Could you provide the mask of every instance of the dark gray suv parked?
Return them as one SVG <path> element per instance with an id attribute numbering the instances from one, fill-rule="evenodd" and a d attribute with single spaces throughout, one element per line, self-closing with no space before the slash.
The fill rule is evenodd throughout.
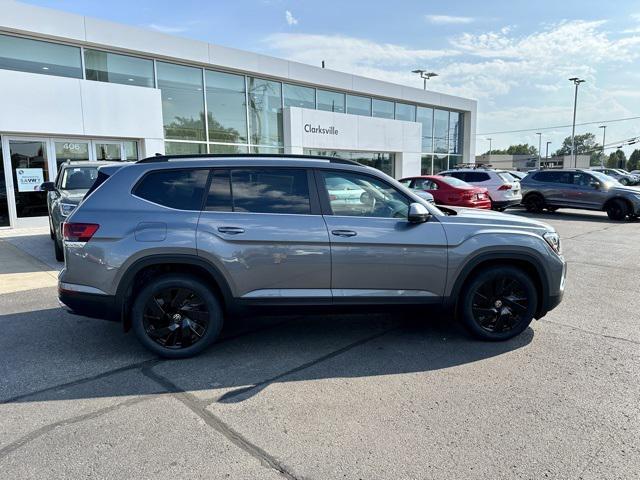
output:
<path id="1" fill-rule="evenodd" d="M 612 220 L 623 220 L 627 217 L 636 218 L 640 215 L 640 190 L 623 186 L 609 176 L 594 170 L 572 169 L 564 170 L 546 170 L 531 172 L 521 181 L 523 196 L 523 203 L 529 212 L 539 212 L 545 209 L 554 211 L 561 207 L 605 211 Z"/>
<path id="2" fill-rule="evenodd" d="M 557 233 L 545 224 L 520 217 L 469 209 L 438 209 L 378 170 L 343 160 L 310 157 L 242 155 L 232 156 L 158 156 L 128 166 L 100 168 L 98 183 L 64 224 L 65 266 L 59 277 L 59 299 L 75 313 L 123 321 L 125 331 L 132 327 L 141 343 L 161 356 L 176 358 L 194 355 L 215 341 L 228 314 L 247 306 L 412 304 L 437 306 L 452 310 L 473 334 L 486 340 L 505 340 L 521 333 L 533 319 L 542 317 L 562 300 L 566 268 Z M 334 191 L 334 185 L 348 186 L 349 196 Z"/>

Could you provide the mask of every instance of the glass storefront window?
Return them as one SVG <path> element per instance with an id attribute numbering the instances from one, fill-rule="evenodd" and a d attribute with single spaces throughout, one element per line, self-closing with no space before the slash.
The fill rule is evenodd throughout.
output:
<path id="1" fill-rule="evenodd" d="M 433 109 L 424 107 L 417 107 L 416 121 L 422 124 L 422 152 L 433 152 Z"/>
<path id="2" fill-rule="evenodd" d="M 244 153 L 248 153 L 248 147 L 241 145 L 231 145 L 213 144 L 209 144 L 209 153 L 220 154 L 229 154 Z"/>
<path id="3" fill-rule="evenodd" d="M 448 140 L 449 118 L 449 111 L 436 109 L 434 112 L 434 153 L 448 153 Z"/>
<path id="4" fill-rule="evenodd" d="M 67 141 L 56 141 L 55 144 L 56 163 L 58 167 L 63 163 L 67 161 L 89 161 L 89 142 Z"/>
<path id="5" fill-rule="evenodd" d="M 120 161 L 122 158 L 121 148 L 121 144 L 117 143 L 95 143 L 96 155 L 96 160 L 101 161 Z"/>
<path id="6" fill-rule="evenodd" d="M 434 155 L 433 158 L 433 174 L 435 175 L 443 171 L 448 169 L 448 162 L 447 155 Z"/>
<path id="7" fill-rule="evenodd" d="M 230 143 L 247 143 L 247 128 L 245 82 L 244 76 L 206 70 L 205 75 L 207 111 L 208 119 L 208 134 L 209 140 Z"/>
<path id="8" fill-rule="evenodd" d="M 395 103 L 395 119 L 399 120 L 415 122 L 416 120 L 416 106 L 403 103 Z"/>
<path id="9" fill-rule="evenodd" d="M 138 147 L 136 141 L 123 141 L 125 154 L 125 159 L 129 161 L 133 161 L 138 160 Z"/>
<path id="10" fill-rule="evenodd" d="M 422 155 L 421 160 L 421 175 L 432 175 L 433 169 L 433 156 L 431 155 Z"/>
<path id="11" fill-rule="evenodd" d="M 449 158 L 448 164 L 448 168 L 452 168 L 457 165 L 461 163 L 463 163 L 462 156 L 463 155 L 450 155 Z"/>
<path id="12" fill-rule="evenodd" d="M 0 69 L 12 70 L 26 72 L 75 78 L 82 78 L 82 71 L 80 53 L 80 48 L 48 42 L 5 35 L 0 35 Z"/>
<path id="13" fill-rule="evenodd" d="M 377 99 L 372 99 L 372 116 L 374 117 L 392 119 L 394 118 L 394 103 L 390 101 L 383 100 Z"/>
<path id="14" fill-rule="evenodd" d="M 207 153 L 207 148 L 206 144 L 200 143 L 174 142 L 165 142 L 165 153 L 168 155 L 195 154 L 203 154 Z"/>
<path id="15" fill-rule="evenodd" d="M 296 85 L 287 84 L 283 84 L 283 89 L 284 107 L 298 107 L 312 109 L 316 109 L 315 93 L 315 89 L 313 88 Z"/>
<path id="16" fill-rule="evenodd" d="M 449 153 L 457 154 L 462 152 L 461 142 L 463 137 L 461 133 L 462 127 L 462 114 L 458 112 L 450 112 L 449 129 Z"/>
<path id="17" fill-rule="evenodd" d="M 356 161 L 362 164 L 376 168 L 389 175 L 394 177 L 395 167 L 395 154 L 387 152 L 361 152 L 353 151 L 331 150 L 309 149 L 304 149 L 304 154 L 308 155 L 317 156 L 333 157 L 338 158 Z"/>
<path id="18" fill-rule="evenodd" d="M 280 154 L 284 153 L 284 149 L 282 148 L 276 147 L 254 146 L 252 147 L 251 148 L 251 153 L 266 154 Z"/>
<path id="19" fill-rule="evenodd" d="M 371 98 L 355 95 L 347 95 L 347 113 L 352 114 L 366 116 L 371 116 Z"/>
<path id="20" fill-rule="evenodd" d="M 157 62 L 157 68 L 158 86 L 161 91 L 165 138 L 169 139 L 192 140 L 205 140 L 204 105 L 204 100 L 202 80 L 202 69 L 161 62 Z"/>
<path id="21" fill-rule="evenodd" d="M 337 92 L 317 89 L 317 109 L 319 110 L 343 113 L 345 112 L 345 94 Z"/>
<path id="22" fill-rule="evenodd" d="M 154 87 L 153 65 L 153 61 L 141 58 L 89 49 L 84 49 L 85 61 L 85 72 L 87 80 L 91 80 L 112 83 L 149 87 Z"/>
<path id="23" fill-rule="evenodd" d="M 283 144 L 283 129 L 281 83 L 252 77 L 248 77 L 249 116 L 251 137 L 251 143 L 255 145 L 275 145 L 279 146 Z"/>

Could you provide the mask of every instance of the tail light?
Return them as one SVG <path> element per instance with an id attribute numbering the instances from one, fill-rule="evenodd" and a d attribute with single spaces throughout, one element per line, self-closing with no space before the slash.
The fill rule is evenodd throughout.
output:
<path id="1" fill-rule="evenodd" d="M 513 188 L 512 184 L 503 184 L 497 189 L 500 191 L 511 190 Z"/>
<path id="2" fill-rule="evenodd" d="M 90 223 L 69 223 L 65 222 L 63 225 L 63 236 L 65 241 L 72 242 L 88 242 L 99 229 L 99 225 Z"/>

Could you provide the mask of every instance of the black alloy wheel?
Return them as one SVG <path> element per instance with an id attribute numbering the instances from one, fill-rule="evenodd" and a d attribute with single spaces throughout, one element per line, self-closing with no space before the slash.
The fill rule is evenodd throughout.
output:
<path id="1" fill-rule="evenodd" d="M 209 323 L 209 312 L 203 300 L 191 289 L 179 287 L 173 288 L 169 287 L 154 293 L 146 303 L 143 318 L 145 331 L 151 339 L 165 348 L 178 349 L 188 347 L 198 342 L 206 333 Z"/>
<path id="2" fill-rule="evenodd" d="M 528 212 L 536 213 L 540 213 L 545 207 L 545 203 L 544 199 L 541 195 L 537 194 L 531 194 L 527 196 L 524 202 L 525 207 Z"/>
<path id="3" fill-rule="evenodd" d="M 464 292 L 461 309 L 462 319 L 469 330 L 477 337 L 487 340 L 504 340 L 514 337 L 526 329 L 532 320 L 536 310 L 538 297 L 535 285 L 528 274 L 517 268 L 506 266 L 495 266 L 481 271 L 470 282 Z"/>
<path id="4" fill-rule="evenodd" d="M 165 358 L 186 358 L 199 353 L 216 340 L 222 327 L 222 311 L 219 300 L 200 279 L 184 274 L 169 274 L 152 279 L 136 296 L 131 312 L 132 327 L 141 343 L 150 350 Z"/>
<path id="5" fill-rule="evenodd" d="M 607 204 L 606 209 L 607 214 L 610 219 L 620 221 L 625 219 L 628 213 L 628 209 L 627 205 L 623 200 L 619 199 L 613 199 Z"/>

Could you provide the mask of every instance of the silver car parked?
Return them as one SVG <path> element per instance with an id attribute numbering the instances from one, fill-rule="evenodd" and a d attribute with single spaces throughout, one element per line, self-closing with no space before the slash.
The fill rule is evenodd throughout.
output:
<path id="1" fill-rule="evenodd" d="M 245 307 L 343 305 L 429 305 L 453 311 L 474 336 L 488 340 L 506 340 L 524 331 L 533 318 L 541 318 L 562 300 L 566 269 L 557 232 L 546 224 L 520 217 L 467 209 L 438 209 L 380 171 L 349 161 L 316 157 L 240 155 L 158 156 L 119 168 L 100 168 L 99 182 L 64 224 L 65 266 L 59 277 L 59 298 L 72 312 L 122 321 L 126 330 L 132 328 L 143 345 L 162 356 L 176 358 L 195 355 L 216 340 L 225 318 Z M 346 184 L 351 194 L 336 194 Z"/>

